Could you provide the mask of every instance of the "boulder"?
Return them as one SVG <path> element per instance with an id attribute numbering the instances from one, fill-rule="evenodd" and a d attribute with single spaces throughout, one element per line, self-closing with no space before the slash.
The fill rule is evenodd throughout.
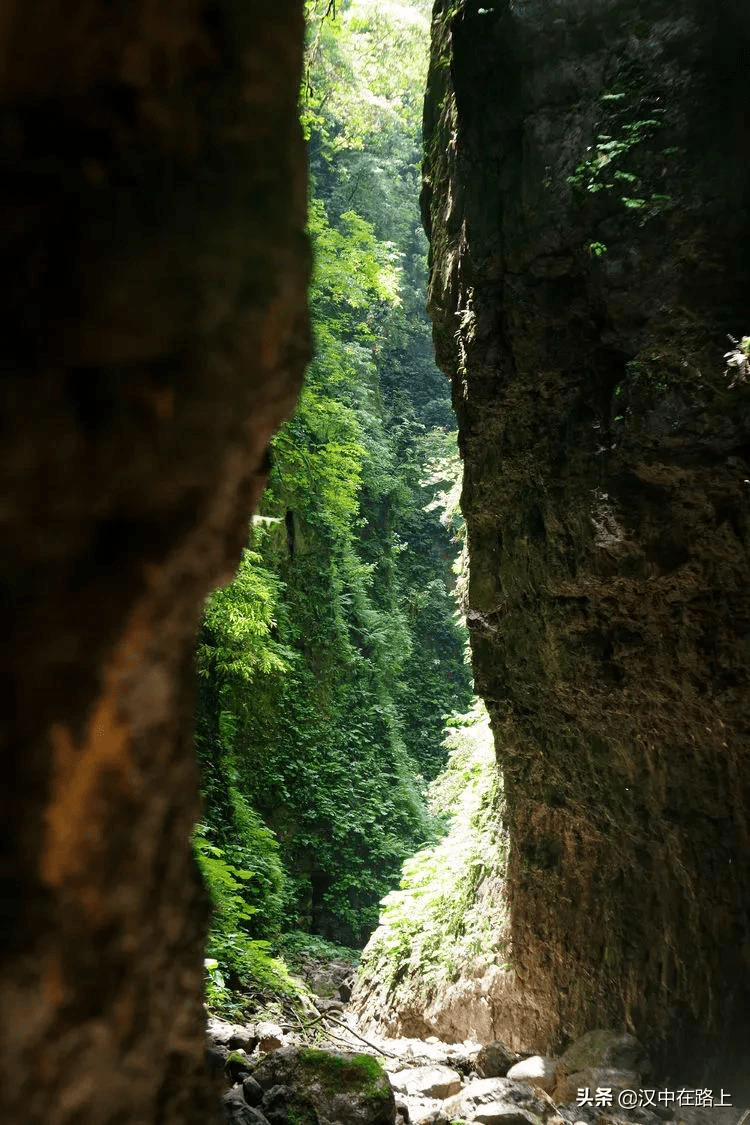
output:
<path id="1" fill-rule="evenodd" d="M 557 1060 L 544 1056 L 535 1055 L 522 1060 L 510 1067 L 507 1073 L 507 1077 L 514 1080 L 528 1083 L 538 1087 L 550 1094 L 555 1086 L 558 1064 Z"/>
<path id="2" fill-rule="evenodd" d="M 210 1078 L 214 1081 L 221 1081 L 224 1077 L 224 1068 L 229 1053 L 227 1049 L 219 1046 L 209 1041 L 206 1045 L 204 1053 L 205 1064 L 206 1070 Z"/>
<path id="3" fill-rule="evenodd" d="M 639 1040 L 627 1032 L 603 1029 L 596 1029 L 587 1033 L 568 1047 L 560 1059 L 560 1065 L 570 1073 L 591 1068 L 612 1068 L 617 1070 L 634 1071 L 641 1075 L 648 1073 L 650 1068 L 645 1050 Z"/>
<path id="4" fill-rule="evenodd" d="M 282 1047 L 283 1043 L 284 1035 L 283 1029 L 277 1024 L 269 1022 L 261 1022 L 256 1025 L 255 1032 L 258 1047 L 261 1052 L 270 1052 Z"/>
<path id="5" fill-rule="evenodd" d="M 219 1044 L 228 1045 L 229 1041 L 236 1029 L 236 1025 L 230 1023 L 214 1016 L 208 1016 L 206 1031 L 207 1038 Z"/>
<path id="6" fill-rule="evenodd" d="M 251 1053 L 254 1048 L 257 1044 L 257 1039 L 248 1028 L 241 1028 L 230 1037 L 227 1045 L 230 1051 L 241 1049 Z"/>
<path id="7" fill-rule="evenodd" d="M 478 1109 L 471 1120 L 478 1125 L 540 1125 L 542 1119 L 526 1110 L 504 1103 L 492 1103 Z"/>
<path id="8" fill-rule="evenodd" d="M 413 1119 L 413 1125 L 451 1125 L 451 1120 L 441 1108 L 426 1108 L 417 1112 Z"/>
<path id="9" fill-rule="evenodd" d="M 744 1109 L 733 1107 L 709 1107 L 703 1108 L 683 1107 L 677 1109 L 675 1116 L 675 1125 L 739 1125 L 743 1120 Z"/>
<path id="10" fill-rule="evenodd" d="M 478 1054 L 476 1064 L 479 1075 L 484 1078 L 506 1077 L 509 1068 L 517 1062 L 518 1056 L 511 1051 L 501 1041 L 493 1041 L 483 1046 Z"/>
<path id="11" fill-rule="evenodd" d="M 451 1118 L 461 1118 L 471 1122 L 494 1123 L 505 1125 L 540 1125 L 549 1111 L 549 1105 L 536 1096 L 528 1084 L 506 1078 L 478 1079 L 468 1085 L 457 1095 L 447 1100 L 444 1107 Z"/>
<path id="12" fill-rule="evenodd" d="M 243 1080 L 242 1089 L 244 1098 L 248 1105 L 256 1107 L 261 1104 L 263 1097 L 263 1091 L 258 1082 L 252 1076 L 248 1076 Z"/>
<path id="13" fill-rule="evenodd" d="M 270 1125 L 270 1123 L 260 1110 L 256 1108 L 246 1106 L 249 1115 L 244 1118 L 242 1125 Z"/>
<path id="14" fill-rule="evenodd" d="M 406 1069 L 390 1075 L 390 1081 L 394 1090 L 409 1096 L 442 1099 L 447 1098 L 461 1091 L 462 1081 L 460 1074 L 449 1067 L 441 1065 L 430 1065 Z"/>
<path id="15" fill-rule="evenodd" d="M 338 985 L 338 993 L 340 1000 L 347 1004 L 351 997 L 354 983 L 354 975 L 350 975 Z"/>
<path id="16" fill-rule="evenodd" d="M 225 1125 L 270 1125 L 266 1117 L 258 1110 L 248 1106 L 239 1090 L 234 1090 L 226 1094 L 222 1100 Z"/>
<path id="17" fill-rule="evenodd" d="M 225 1073 L 232 1082 L 236 1082 L 240 1076 L 248 1073 L 251 1069 L 252 1063 L 245 1051 L 240 1050 L 231 1052 L 226 1059 L 224 1066 Z"/>
<path id="18" fill-rule="evenodd" d="M 642 1085 L 638 1072 L 602 1067 L 590 1067 L 567 1075 L 564 1071 L 558 1071 L 558 1077 L 553 1096 L 555 1101 L 560 1104 L 569 1104 L 576 1101 L 579 1089 L 589 1088 L 592 1092 L 598 1087 L 612 1089 L 614 1093 L 627 1089 L 638 1089 Z"/>
<path id="19" fill-rule="evenodd" d="M 253 1069 L 252 1075 L 264 1093 L 261 1109 L 271 1125 L 284 1125 L 295 1118 L 316 1120 L 318 1125 L 395 1125 L 395 1102 L 393 1092 L 381 1065 L 370 1055 L 287 1046 L 267 1054 Z"/>
<path id="20" fill-rule="evenodd" d="M 270 1125 L 287 1125 L 290 1109 L 299 1116 L 303 1106 L 305 1110 L 309 1108 L 299 1096 L 295 1099 L 293 1088 L 280 1084 L 272 1086 L 264 1095 L 261 1104 L 261 1108 Z"/>
<path id="21" fill-rule="evenodd" d="M 410 1125 L 410 1114 L 409 1107 L 403 1099 L 397 1098 L 395 1099 L 396 1115 L 396 1125 Z M 401 1119 L 401 1123 L 399 1123 L 399 1118 Z"/>
<path id="22" fill-rule="evenodd" d="M 252 1027 L 234 1024 L 212 1016 L 208 1020 L 206 1032 L 207 1040 L 215 1045 L 233 1050 L 243 1049 L 249 1052 L 253 1050 L 257 1040 Z"/>
<path id="23" fill-rule="evenodd" d="M 293 1047 L 284 1047 L 268 1054 L 255 1065 L 252 1070 L 252 1077 L 257 1081 L 264 1093 L 276 1086 L 280 1085 L 284 1086 L 293 1085 L 298 1076 L 299 1068 L 298 1050 Z"/>
<path id="24" fill-rule="evenodd" d="M 305 957 L 299 967 L 300 974 L 317 997 L 323 999 L 331 999 L 338 995 L 342 1001 L 347 1001 L 351 994 L 354 979 L 354 975 L 351 963 L 337 959 L 323 962 Z"/>
<path id="25" fill-rule="evenodd" d="M 322 1013 L 335 1012 L 343 1012 L 345 1004 L 341 1000 L 316 997 L 313 1002 L 318 1011 Z"/>

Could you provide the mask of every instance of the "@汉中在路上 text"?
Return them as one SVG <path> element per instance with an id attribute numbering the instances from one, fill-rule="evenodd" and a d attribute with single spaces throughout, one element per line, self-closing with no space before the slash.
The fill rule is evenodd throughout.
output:
<path id="1" fill-rule="evenodd" d="M 732 1107 L 731 1094 L 722 1089 L 718 1091 L 703 1088 L 655 1089 L 617 1089 L 610 1087 L 582 1087 L 577 1090 L 576 1102 L 577 1106 L 636 1108 L 676 1106 L 681 1107 L 693 1106 L 698 1107 Z"/>

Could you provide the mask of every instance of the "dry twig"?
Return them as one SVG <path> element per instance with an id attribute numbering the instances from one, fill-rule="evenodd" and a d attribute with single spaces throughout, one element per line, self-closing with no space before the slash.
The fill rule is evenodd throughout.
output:
<path id="1" fill-rule="evenodd" d="M 379 1047 L 350 1027 L 345 1023 L 336 1019 L 327 1013 L 318 1013 L 317 1020 L 328 1020 L 355 1036 L 379 1054 L 388 1057 L 398 1059 L 401 1057 L 391 1053 Z"/>

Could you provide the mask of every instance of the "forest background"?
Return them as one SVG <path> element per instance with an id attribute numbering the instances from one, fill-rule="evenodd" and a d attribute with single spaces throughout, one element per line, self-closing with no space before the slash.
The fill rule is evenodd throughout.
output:
<path id="1" fill-rule="evenodd" d="M 426 311 L 427 244 L 419 218 L 422 101 L 429 43 L 430 0 L 359 0 L 338 4 L 315 0 L 308 4 L 308 37 L 301 107 L 310 160 L 309 233 L 316 258 L 311 297 L 315 350 L 297 411 L 273 442 L 271 478 L 235 580 L 207 600 L 197 651 L 198 699 L 195 736 L 203 774 L 204 813 L 195 835 L 196 853 L 215 906 L 207 956 L 209 1004 L 216 1010 L 233 1011 L 237 992 L 289 986 L 286 963 L 316 938 L 360 949 L 377 925 L 380 900 L 400 884 L 403 862 L 426 847 L 428 856 L 445 834 L 449 808 L 428 807 L 428 788 L 446 766 L 450 747 L 461 758 L 455 734 L 446 743 L 444 723 L 461 728 L 472 698 L 464 627 L 454 597 L 462 530 L 458 509 L 459 467 L 448 383 L 435 366 Z"/>

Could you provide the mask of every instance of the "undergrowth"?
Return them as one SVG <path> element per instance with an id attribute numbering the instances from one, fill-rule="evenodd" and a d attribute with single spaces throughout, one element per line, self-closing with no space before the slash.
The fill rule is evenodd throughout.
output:
<path id="1" fill-rule="evenodd" d="M 201 824 L 196 827 L 193 840 L 196 858 L 213 904 L 213 915 L 206 949 L 204 986 L 206 1006 L 211 1013 L 232 1019 L 238 1018 L 267 998 L 277 995 L 291 996 L 304 990 L 302 983 L 293 978 L 283 960 L 272 955 L 270 941 L 252 937 L 252 922 L 259 909 L 248 901 L 247 887 L 258 873 L 231 862 L 231 852 L 212 843 L 207 826 Z"/>
<path id="2" fill-rule="evenodd" d="M 383 898 L 380 923 L 363 954 L 363 974 L 370 975 L 377 965 L 377 975 L 388 982 L 395 997 L 402 1000 L 414 992 L 430 992 L 441 983 L 454 980 L 470 963 L 490 962 L 500 955 L 505 916 L 503 886 L 506 852 L 499 816 L 501 792 L 492 736 L 484 707 L 478 703 L 470 713 L 460 718 L 446 736 L 449 757 L 447 768 L 430 787 L 431 812 L 446 819 L 448 833 L 437 845 L 424 849 L 404 864 L 400 888 Z"/>
<path id="3" fill-rule="evenodd" d="M 328 940 L 320 936 L 303 931 L 296 930 L 284 933 L 274 944 L 273 949 L 275 954 L 282 957 L 286 963 L 293 971 L 297 971 L 309 961 L 329 962 L 336 960 L 355 966 L 360 962 L 360 951 Z"/>

